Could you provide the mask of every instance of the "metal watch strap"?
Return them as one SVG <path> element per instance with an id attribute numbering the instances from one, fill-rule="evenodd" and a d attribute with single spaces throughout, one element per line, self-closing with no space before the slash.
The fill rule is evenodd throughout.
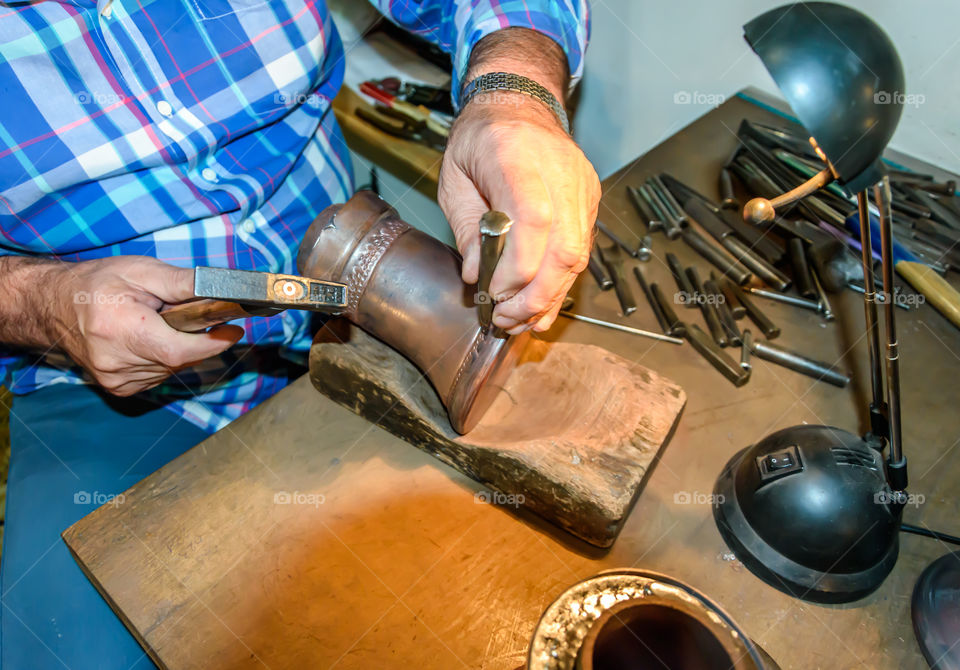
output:
<path id="1" fill-rule="evenodd" d="M 520 93 L 530 96 L 540 101 L 549 107 L 559 121 L 565 132 L 570 133 L 568 117 L 562 105 L 551 92 L 537 82 L 523 76 L 504 72 L 493 72 L 480 75 L 472 80 L 463 87 L 460 98 L 461 109 L 467 105 L 472 99 L 481 94 L 499 91 L 506 91 Z"/>

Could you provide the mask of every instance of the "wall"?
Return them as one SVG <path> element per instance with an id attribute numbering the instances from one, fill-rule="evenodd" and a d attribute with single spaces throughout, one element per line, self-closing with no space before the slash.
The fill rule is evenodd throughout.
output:
<path id="1" fill-rule="evenodd" d="M 716 2 L 685 0 L 658 2 L 635 0 L 591 0 L 593 37 L 588 54 L 574 134 L 602 177 L 606 176 L 709 110 L 719 101 L 750 85 L 775 94 L 778 89 L 742 37 L 742 25 L 761 12 L 785 3 L 777 0 L 743 0 Z M 955 0 L 923 0 L 911 3 L 894 0 L 850 0 L 845 3 L 871 15 L 890 35 L 904 63 L 908 94 L 917 94 L 912 107 L 907 105 L 891 147 L 956 172 L 960 172 L 960 77 L 957 72 L 960 59 L 960 4 Z"/>

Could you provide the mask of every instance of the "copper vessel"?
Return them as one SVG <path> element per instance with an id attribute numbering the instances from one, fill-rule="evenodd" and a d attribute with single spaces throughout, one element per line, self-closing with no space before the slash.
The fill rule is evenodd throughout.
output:
<path id="1" fill-rule="evenodd" d="M 779 666 L 763 649 L 753 642 L 723 609 L 691 586 L 669 576 L 645 570 L 626 569 L 605 571 L 570 587 L 546 609 L 536 627 L 528 653 L 527 670 L 643 670 L 649 668 L 669 668 L 673 670 L 779 670 Z"/>
<path id="2" fill-rule="evenodd" d="M 310 226 L 299 249 L 297 261 L 299 273 L 315 278 L 342 282 L 348 285 L 349 299 L 343 315 L 411 360 L 433 385 L 447 411 L 452 428 L 460 434 L 468 432 L 480 421 L 507 377 L 526 337 L 509 337 L 496 328 L 482 329 L 478 316 L 475 287 L 466 286 L 461 279 L 461 258 L 455 250 L 405 223 L 394 209 L 371 191 L 359 191 L 344 205 L 333 205 L 324 210 Z"/>

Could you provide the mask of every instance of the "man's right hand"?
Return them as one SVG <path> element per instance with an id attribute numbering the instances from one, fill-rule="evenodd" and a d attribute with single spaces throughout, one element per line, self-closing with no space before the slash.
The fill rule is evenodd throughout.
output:
<path id="1" fill-rule="evenodd" d="M 163 305 L 182 302 L 193 297 L 193 270 L 175 267 L 151 257 L 120 256 L 76 263 L 39 263 L 16 267 L 14 274 L 18 299 L 1 308 L 4 317 L 23 320 L 27 341 L 11 338 L 9 325 L 0 326 L 0 341 L 28 346 L 60 349 L 89 372 L 95 381 L 111 394 L 128 396 L 158 385 L 174 372 L 225 351 L 243 336 L 243 328 L 224 324 L 200 334 L 184 334 L 168 326 L 158 312 Z"/>

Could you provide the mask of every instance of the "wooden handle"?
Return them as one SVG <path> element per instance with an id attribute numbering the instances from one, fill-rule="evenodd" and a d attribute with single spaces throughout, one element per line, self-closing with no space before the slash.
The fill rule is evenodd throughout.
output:
<path id="1" fill-rule="evenodd" d="M 898 273 L 903 277 L 939 311 L 956 326 L 960 328 L 960 293 L 942 277 L 929 267 L 917 262 L 902 261 L 897 263 L 895 267 Z"/>
<path id="2" fill-rule="evenodd" d="M 209 327 L 221 324 L 231 320 L 254 316 L 241 305 L 233 302 L 211 299 L 202 299 L 189 302 L 168 306 L 161 310 L 160 314 L 170 326 L 180 331 L 192 333 L 205 331 Z"/>

